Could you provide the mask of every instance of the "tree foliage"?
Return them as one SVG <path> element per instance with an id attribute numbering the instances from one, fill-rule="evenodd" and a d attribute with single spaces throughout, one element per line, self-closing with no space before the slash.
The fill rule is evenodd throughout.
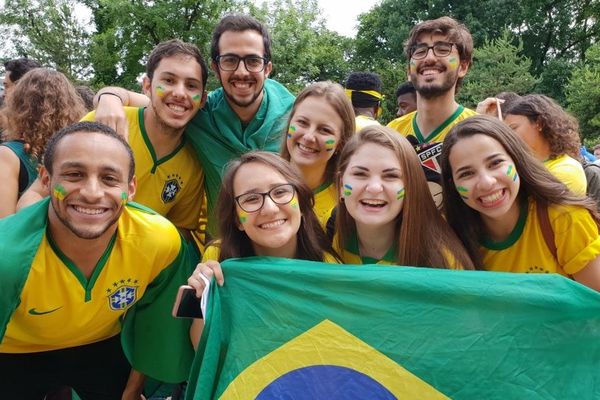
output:
<path id="1" fill-rule="evenodd" d="M 531 60 L 522 55 L 523 45 L 520 40 L 516 46 L 512 42 L 510 32 L 506 31 L 501 37 L 485 42 L 483 46 L 475 49 L 474 54 L 474 64 L 464 80 L 464 86 L 460 90 L 458 96 L 459 101 L 467 106 L 474 107 L 480 101 L 487 97 L 494 96 L 503 91 L 510 91 L 522 94 L 529 93 L 537 83 L 537 79 L 529 72 L 531 65 Z"/>
<path id="2" fill-rule="evenodd" d="M 12 49 L 12 55 L 10 51 L 6 56 L 19 57 L 26 56 L 36 60 L 45 65 L 52 66 L 74 80 L 80 80 L 88 78 L 93 72 L 90 66 L 90 56 L 88 50 L 90 39 L 90 35 L 79 20 L 74 16 L 75 1 L 71 0 L 6 0 L 3 7 L 0 11 L 0 24 L 3 28 L 3 33 L 1 39 L 1 46 L 5 49 Z"/>
<path id="3" fill-rule="evenodd" d="M 600 141 L 600 43 L 598 43 L 588 49 L 586 53 L 586 61 L 574 69 L 571 77 L 566 88 L 566 94 L 568 105 L 568 110 L 578 118 L 582 137 L 588 142 L 592 141 L 596 142 Z"/>

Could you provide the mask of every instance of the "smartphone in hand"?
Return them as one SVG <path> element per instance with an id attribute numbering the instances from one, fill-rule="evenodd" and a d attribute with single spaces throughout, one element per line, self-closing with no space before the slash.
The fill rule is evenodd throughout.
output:
<path id="1" fill-rule="evenodd" d="M 196 292 L 194 288 L 188 285 L 181 285 L 179 288 L 174 306 L 172 312 L 173 317 L 180 318 L 187 318 L 202 319 L 203 317 L 201 305 L 201 298 L 196 297 Z"/>

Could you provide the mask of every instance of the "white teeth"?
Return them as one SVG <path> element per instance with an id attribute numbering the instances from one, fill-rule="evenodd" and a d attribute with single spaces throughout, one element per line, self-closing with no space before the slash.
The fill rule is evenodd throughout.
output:
<path id="1" fill-rule="evenodd" d="M 250 87 L 250 83 L 248 82 L 234 82 L 233 85 L 234 87 L 241 88 L 248 88 Z"/>
<path id="2" fill-rule="evenodd" d="M 263 224 L 260 225 L 260 228 L 265 229 L 275 228 L 276 227 L 281 225 L 285 223 L 285 221 L 284 219 L 280 219 L 275 221 Z"/>
<path id="3" fill-rule="evenodd" d="M 483 203 L 492 203 L 496 201 L 501 198 L 503 194 L 503 190 L 499 190 L 487 196 L 483 196 L 480 198 Z"/>
<path id="4" fill-rule="evenodd" d="M 89 215 L 97 215 L 102 213 L 106 210 L 102 209 L 93 209 L 85 208 L 78 206 L 74 206 L 74 207 L 77 212 Z"/>
<path id="5" fill-rule="evenodd" d="M 382 206 L 386 204 L 386 202 L 382 200 L 361 200 L 361 203 L 372 206 Z"/>
<path id="6" fill-rule="evenodd" d="M 314 153 L 318 153 L 319 151 L 308 147 L 300 143 L 298 143 L 298 146 L 302 151 Z"/>
<path id="7" fill-rule="evenodd" d="M 185 110 L 185 108 L 181 106 L 172 104 L 169 104 L 168 107 L 172 110 L 178 112 L 184 112 Z"/>

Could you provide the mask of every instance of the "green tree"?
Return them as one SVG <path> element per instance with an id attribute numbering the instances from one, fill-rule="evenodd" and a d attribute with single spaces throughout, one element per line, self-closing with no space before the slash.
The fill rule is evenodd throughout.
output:
<path id="1" fill-rule="evenodd" d="M 78 80 L 89 78 L 92 73 L 88 49 L 90 41 L 90 35 L 79 20 L 75 16 L 73 11 L 77 3 L 72 0 L 6 0 L 0 11 L 0 25 L 4 26 L 0 45 L 5 49 L 13 48 L 12 56 L 27 56 L 38 61 L 44 65 L 51 66 L 64 73 L 71 79 Z"/>
<path id="2" fill-rule="evenodd" d="M 269 28 L 273 43 L 273 70 L 271 77 L 285 85 L 293 92 L 297 93 L 310 83 L 325 80 L 341 82 L 349 72 L 348 60 L 350 56 L 352 41 L 329 30 L 325 26 L 325 20 L 321 17 L 317 0 L 276 0 L 268 4 L 264 3 L 257 16 L 265 22 Z"/>
<path id="3" fill-rule="evenodd" d="M 588 49 L 586 53 L 586 61 L 574 69 L 565 91 L 568 105 L 568 110 L 578 118 L 582 137 L 588 142 L 596 142 L 600 141 L 600 43 L 598 43 Z"/>
<path id="4" fill-rule="evenodd" d="M 471 107 L 487 97 L 493 96 L 503 91 L 510 91 L 522 94 L 530 92 L 537 83 L 537 79 L 529 72 L 531 65 L 531 60 L 522 55 L 523 45 L 520 41 L 517 46 L 513 45 L 509 32 L 505 31 L 501 37 L 488 41 L 482 46 L 475 49 L 473 66 L 466 76 L 463 87 L 459 90 L 458 97 L 459 102 Z"/>

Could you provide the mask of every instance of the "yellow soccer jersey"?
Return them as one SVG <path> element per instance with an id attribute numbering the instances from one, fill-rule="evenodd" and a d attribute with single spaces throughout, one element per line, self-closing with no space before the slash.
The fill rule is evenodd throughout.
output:
<path id="1" fill-rule="evenodd" d="M 220 256 L 220 241 L 215 241 L 214 243 L 206 247 L 202 260 L 202 262 L 206 262 L 210 260 L 214 260 L 218 261 Z M 336 264 L 340 262 L 333 256 L 325 251 L 323 262 L 328 263 L 334 263 Z"/>
<path id="2" fill-rule="evenodd" d="M 338 237 L 337 232 L 333 239 L 333 247 L 340 257 L 343 264 L 352 264 L 357 265 L 366 264 L 397 265 L 396 260 L 394 247 L 389 249 L 382 259 L 378 260 L 370 257 L 361 257 L 359 253 L 358 240 L 356 236 L 351 237 L 350 240 L 345 243 L 345 249 L 339 248 Z"/>
<path id="3" fill-rule="evenodd" d="M 579 271 L 600 254 L 600 239 L 598 229 L 589 212 L 581 207 L 551 205 L 547 208 L 550 224 L 554 233 L 558 260 L 555 259 L 544 240 L 536 209 L 535 201 L 531 200 L 521 205 L 520 217 L 513 231 L 505 241 L 499 242 L 483 241 L 482 246 L 484 269 L 492 271 L 528 273 L 558 273 L 565 276 L 569 276 Z"/>
<path id="4" fill-rule="evenodd" d="M 149 283 L 158 283 L 157 276 L 170 266 L 176 266 L 186 250 L 181 251 L 182 241 L 176 228 L 163 217 L 130 204 L 125 209 L 118 222 L 117 231 L 88 281 L 76 266 L 57 248 L 50 237 L 45 234 L 34 257 L 29 273 L 21 291 L 20 302 L 10 319 L 0 349 L 0 353 L 31 353 L 73 347 L 105 340 L 119 333 L 121 328 L 120 320 L 126 311 L 143 296 Z"/>
<path id="5" fill-rule="evenodd" d="M 581 163 L 569 156 L 565 154 L 553 159 L 544 161 L 544 164 L 550 173 L 562 182 L 575 194 L 585 196 L 587 191 L 587 180 Z"/>
<path id="6" fill-rule="evenodd" d="M 179 228 L 192 230 L 197 228 L 200 214 L 201 196 L 204 177 L 202 170 L 192 147 L 184 141 L 170 154 L 158 160 L 145 128 L 144 121 L 144 108 L 124 107 L 125 114 L 129 122 L 129 143 L 133 151 L 136 167 L 137 189 L 134 200 L 154 210 L 168 219 Z M 82 121 L 95 121 L 95 110 L 83 117 Z"/>
<path id="7" fill-rule="evenodd" d="M 337 198 L 336 185 L 332 183 L 328 183 L 330 184 L 325 184 L 314 190 L 315 205 L 313 209 L 322 227 L 325 228 L 328 220 L 330 218 L 332 211 L 337 205 Z"/>
<path id="8" fill-rule="evenodd" d="M 376 120 L 372 118 L 362 115 L 360 115 L 355 117 L 355 132 L 359 132 L 360 131 L 364 128 L 368 126 L 375 125 L 380 125 L 380 123 Z"/>

